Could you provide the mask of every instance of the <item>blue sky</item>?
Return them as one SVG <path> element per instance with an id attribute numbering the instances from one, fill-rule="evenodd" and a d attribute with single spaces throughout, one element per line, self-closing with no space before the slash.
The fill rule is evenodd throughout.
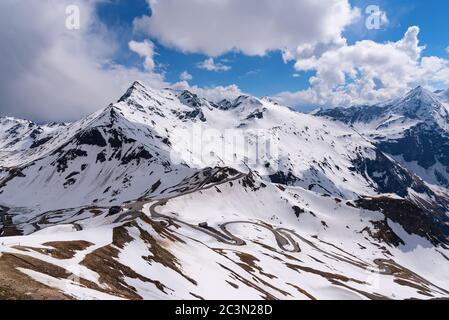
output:
<path id="1" fill-rule="evenodd" d="M 156 53 L 155 60 L 169 82 L 177 82 L 181 72 L 188 71 L 193 77 L 191 84 L 203 87 L 237 84 L 243 91 L 257 96 L 274 95 L 283 91 L 292 91 L 306 89 L 309 85 L 309 78 L 315 72 L 296 72 L 293 67 L 294 62 L 283 63 L 281 51 L 267 53 L 265 57 L 249 56 L 233 52 L 222 55 L 216 61 L 224 60 L 232 69 L 226 72 L 211 72 L 197 68 L 196 64 L 208 57 L 203 54 L 188 54 L 162 46 L 156 39 L 152 39 L 156 46 Z M 446 34 L 449 30 L 449 20 L 447 16 L 449 9 L 449 1 L 441 0 L 422 1 L 398 0 L 392 1 L 350 0 L 351 4 L 362 9 L 373 4 L 377 5 L 383 10 L 387 12 L 389 23 L 378 30 L 369 30 L 364 27 L 364 19 L 345 30 L 343 34 L 350 44 L 363 39 L 370 39 L 377 42 L 396 41 L 402 37 L 409 26 L 417 25 L 421 28 L 420 41 L 427 46 L 424 55 L 433 55 L 445 57 L 449 57 L 446 49 L 449 45 L 449 38 Z M 100 20 L 112 29 L 120 41 L 121 48 L 114 57 L 118 63 L 141 67 L 141 60 L 136 54 L 129 51 L 128 42 L 132 39 L 145 39 L 144 35 L 133 35 L 133 22 L 135 18 L 144 15 L 149 15 L 150 9 L 145 0 L 133 0 L 131 5 L 128 0 L 115 0 L 98 5 L 98 13 Z M 302 75 L 299 77 L 293 77 L 294 73 Z"/>
<path id="2" fill-rule="evenodd" d="M 169 82 L 179 81 L 180 72 L 187 71 L 193 76 L 191 83 L 203 87 L 214 87 L 220 85 L 226 86 L 236 84 L 246 92 L 254 95 L 263 96 L 272 95 L 285 90 L 295 90 L 307 86 L 305 78 L 299 79 L 293 78 L 293 63 L 284 63 L 280 52 L 271 52 L 265 57 L 252 57 L 232 52 L 221 56 L 217 61 L 224 61 L 233 68 L 226 72 L 211 72 L 197 68 L 196 65 L 208 57 L 203 54 L 185 54 L 177 50 L 163 47 L 155 39 L 151 40 L 156 44 L 156 61 L 164 73 Z M 98 15 L 102 22 L 113 29 L 121 44 L 121 48 L 115 57 L 116 63 L 132 65 L 140 68 L 141 62 L 139 56 L 129 51 L 128 42 L 132 39 L 146 39 L 144 35 L 133 35 L 133 22 L 136 17 L 150 14 L 150 8 L 145 0 L 134 0 L 131 6 L 127 0 L 117 0 L 98 5 Z"/>

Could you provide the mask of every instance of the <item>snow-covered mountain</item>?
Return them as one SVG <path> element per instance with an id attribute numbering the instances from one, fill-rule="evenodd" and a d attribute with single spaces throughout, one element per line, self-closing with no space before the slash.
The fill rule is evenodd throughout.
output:
<path id="1" fill-rule="evenodd" d="M 22 297 L 33 292 L 32 297 L 73 298 L 126 298 L 130 299 L 221 298 L 309 299 L 338 298 L 417 298 L 448 297 L 449 229 L 448 225 L 449 199 L 446 185 L 434 183 L 391 150 L 408 135 L 398 128 L 409 130 L 422 126 L 447 133 L 448 107 L 436 95 L 418 88 L 405 97 L 383 105 L 321 111 L 316 116 L 298 113 L 269 99 L 244 96 L 215 104 L 188 91 L 155 90 L 135 81 L 120 100 L 75 123 L 39 126 L 31 122 L 7 118 L 0 119 L 0 214 L 2 225 L 0 237 L 0 273 L 0 296 Z M 18 281 L 25 284 L 20 287 L 12 285 Z"/>
<path id="2" fill-rule="evenodd" d="M 444 187 L 449 187 L 449 103 L 444 100 L 441 95 L 433 93 L 419 86 L 401 98 L 379 105 L 332 109 L 319 111 L 317 115 L 341 121 L 352 126 L 366 138 L 377 146 L 382 151 L 392 156 L 405 167 L 416 174 L 425 181 L 431 184 Z"/>
<path id="3" fill-rule="evenodd" d="M 2 151 L 2 155 L 17 153 L 21 151 L 25 151 L 29 149 L 37 148 L 41 144 L 49 140 L 52 135 L 56 135 L 59 129 L 63 128 L 65 124 L 54 123 L 46 125 L 40 126 L 30 121 L 6 117 L 1 117 L 0 120 L 0 147 Z"/>

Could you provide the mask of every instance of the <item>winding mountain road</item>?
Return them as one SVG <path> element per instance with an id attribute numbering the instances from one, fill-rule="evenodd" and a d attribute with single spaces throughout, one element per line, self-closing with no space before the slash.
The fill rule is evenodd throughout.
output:
<path id="1" fill-rule="evenodd" d="M 280 229 L 275 229 L 268 225 L 263 224 L 255 222 L 245 221 L 233 221 L 221 225 L 220 228 L 225 234 L 229 237 L 236 240 L 237 238 L 232 233 L 228 231 L 227 226 L 239 224 L 248 224 L 257 226 L 268 230 L 272 232 L 278 245 L 282 250 L 293 253 L 296 252 L 300 252 L 301 250 L 297 242 L 293 240 L 293 239 L 290 235 L 280 232 Z M 287 248 L 289 246 L 293 247 L 291 249 Z"/>
<path id="2" fill-rule="evenodd" d="M 275 238 L 276 242 L 280 249 L 289 252 L 300 252 L 301 250 L 297 242 L 284 229 L 275 229 L 268 225 L 256 222 L 248 221 L 233 221 L 225 223 L 219 226 L 220 230 L 208 226 L 202 227 L 180 220 L 171 215 L 162 214 L 157 211 L 157 208 L 166 205 L 168 201 L 198 192 L 203 191 L 244 178 L 246 174 L 240 173 L 217 182 L 211 182 L 218 175 L 227 169 L 221 169 L 208 177 L 197 187 L 190 190 L 160 199 L 155 202 L 150 206 L 149 211 L 152 219 L 159 220 L 164 220 L 170 223 L 174 222 L 185 225 L 198 231 L 205 233 L 214 238 L 218 241 L 229 245 L 238 246 L 242 246 L 247 245 L 245 241 L 231 233 L 227 228 L 232 225 L 242 225 L 246 224 L 260 227 L 272 232 Z M 122 213 L 113 223 L 118 223 L 130 219 L 135 219 L 144 215 L 143 211 L 143 207 L 147 204 L 149 199 L 138 201 L 128 206 L 129 211 Z"/>

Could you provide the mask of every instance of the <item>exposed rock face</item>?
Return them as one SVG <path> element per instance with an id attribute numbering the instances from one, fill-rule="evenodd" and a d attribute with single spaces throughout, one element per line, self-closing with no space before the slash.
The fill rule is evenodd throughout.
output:
<path id="1" fill-rule="evenodd" d="M 442 222 L 437 222 L 435 218 L 431 216 L 423 209 L 414 204 L 409 201 L 400 199 L 395 199 L 384 197 L 380 197 L 378 198 L 365 198 L 357 200 L 356 204 L 361 208 L 373 211 L 380 211 L 385 215 L 385 219 L 389 219 L 394 222 L 402 226 L 407 233 L 411 235 L 417 235 L 428 240 L 434 245 L 449 245 L 449 226 Z M 393 241 L 393 245 L 405 244 L 403 239 L 399 241 Z"/>

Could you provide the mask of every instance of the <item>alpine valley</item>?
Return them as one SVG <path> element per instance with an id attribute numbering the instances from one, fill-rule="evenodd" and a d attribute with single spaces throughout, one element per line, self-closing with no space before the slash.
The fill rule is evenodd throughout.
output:
<path id="1" fill-rule="evenodd" d="M 188 91 L 155 90 L 135 81 L 120 100 L 77 122 L 40 125 L 29 121 L 3 117 L 0 123 L 0 299 L 237 299 L 432 299 L 449 298 L 449 113 L 448 91 L 430 92 L 420 86 L 402 97 L 378 105 L 318 110 L 310 114 L 299 113 L 270 99 L 242 96 L 232 101 L 213 103 Z"/>

